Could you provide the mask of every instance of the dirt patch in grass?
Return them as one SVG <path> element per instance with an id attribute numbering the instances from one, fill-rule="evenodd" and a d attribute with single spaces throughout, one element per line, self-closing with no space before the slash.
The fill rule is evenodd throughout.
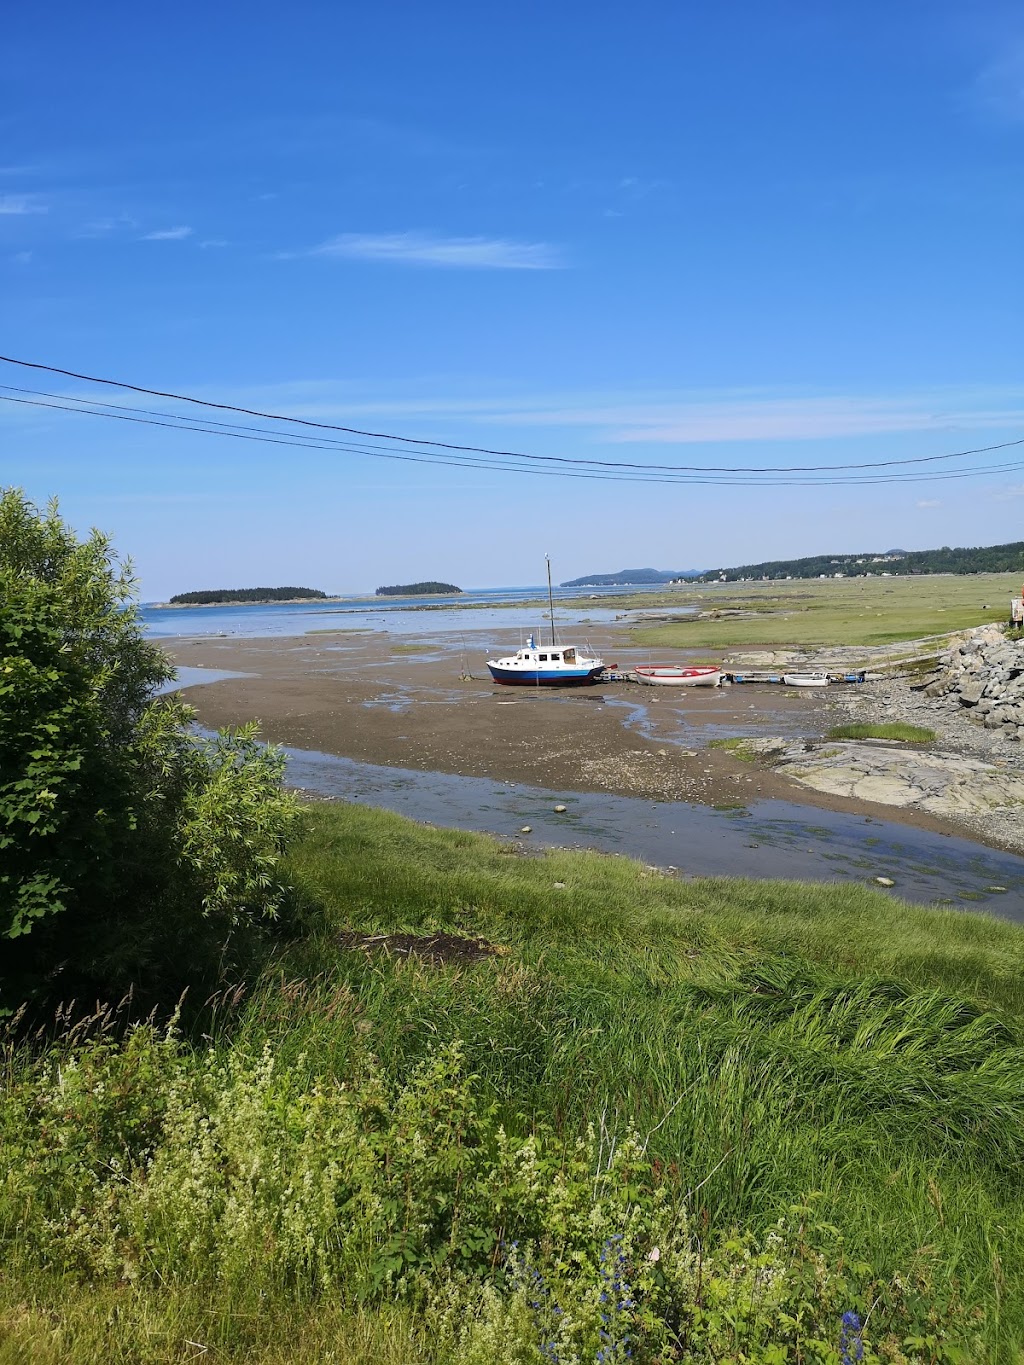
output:
<path id="1" fill-rule="evenodd" d="M 382 951 L 398 957 L 419 957 L 435 966 L 450 963 L 467 964 L 506 954 L 507 949 L 481 938 L 468 938 L 440 932 L 424 936 L 409 934 L 367 934 L 354 931 L 343 931 L 336 936 L 341 946 L 348 949 L 360 949 L 368 954 Z"/>

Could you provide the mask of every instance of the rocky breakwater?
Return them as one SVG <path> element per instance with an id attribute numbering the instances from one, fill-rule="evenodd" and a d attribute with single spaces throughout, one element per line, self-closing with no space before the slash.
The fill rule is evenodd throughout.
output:
<path id="1" fill-rule="evenodd" d="M 984 626 L 959 637 L 947 652 L 940 656 L 938 669 L 910 684 L 911 688 L 930 698 L 944 697 L 958 704 L 969 719 L 1011 741 L 1024 741 L 1024 640 L 1012 641 L 996 626 Z"/>

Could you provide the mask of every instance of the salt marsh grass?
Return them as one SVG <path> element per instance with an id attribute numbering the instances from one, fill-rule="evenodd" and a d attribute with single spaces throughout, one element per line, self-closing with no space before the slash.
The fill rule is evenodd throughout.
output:
<path id="1" fill-rule="evenodd" d="M 930 743 L 936 739 L 936 732 L 928 728 L 905 723 L 894 722 L 881 724 L 855 723 L 840 725 L 829 730 L 826 737 L 830 739 L 841 739 L 856 740 L 879 739 L 918 744 Z"/>
<path id="2" fill-rule="evenodd" d="M 1016 575 L 932 576 L 733 584 L 711 587 L 687 587 L 678 589 L 677 606 L 708 610 L 738 608 L 754 614 L 746 618 L 692 619 L 637 628 L 632 634 L 636 644 L 649 647 L 693 647 L 875 645 L 942 635 L 990 622 L 1001 623 L 1008 621 L 1010 599 L 1020 588 Z"/>
<path id="3" fill-rule="evenodd" d="M 248 989 L 207 1012 L 190 1038 L 153 1026 L 33 1049 L 8 1044 L 0 1119 L 1 1360 L 182 1360 L 203 1345 L 213 1359 L 460 1363 L 717 1360 L 837 1362 L 843 1313 L 865 1316 L 864 1360 L 1012 1361 L 1024 1341 L 1024 1201 L 1017 1176 L 1024 1153 L 1024 931 L 984 916 L 916 908 L 863 888 L 715 880 L 684 883 L 624 859 L 561 851 L 533 857 L 479 835 L 422 828 L 382 812 L 324 805 L 308 809 L 289 863 L 296 932 Z M 439 933 L 479 938 L 502 950 L 478 961 L 442 964 L 373 948 L 372 935 Z M 341 931 L 359 931 L 363 946 L 341 946 Z"/>

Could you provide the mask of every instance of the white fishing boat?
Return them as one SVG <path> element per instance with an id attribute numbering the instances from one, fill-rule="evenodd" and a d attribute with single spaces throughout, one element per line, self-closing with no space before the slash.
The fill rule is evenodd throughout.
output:
<path id="1" fill-rule="evenodd" d="M 823 687 L 829 685 L 830 677 L 827 672 L 798 672 L 783 674 L 783 683 L 789 686 L 802 687 Z"/>
<path id="2" fill-rule="evenodd" d="M 507 685 L 557 686 L 589 685 L 600 681 L 605 669 L 604 660 L 585 653 L 577 647 L 556 644 L 540 647 L 531 634 L 526 646 L 513 655 L 486 661 L 494 682 Z"/>
<path id="3" fill-rule="evenodd" d="M 505 685 L 538 686 L 572 686 L 591 685 L 602 680 L 605 670 L 604 660 L 577 646 L 558 643 L 556 637 L 550 563 L 547 559 L 548 588 L 551 630 L 551 645 L 538 645 L 533 633 L 529 636 L 526 646 L 519 649 L 516 654 L 486 661 L 494 682 Z"/>
<path id="4" fill-rule="evenodd" d="M 670 665 L 660 666 L 638 666 L 631 670 L 631 676 L 639 683 L 664 686 L 713 687 L 719 685 L 722 680 L 722 671 L 715 667 L 686 667 Z"/>

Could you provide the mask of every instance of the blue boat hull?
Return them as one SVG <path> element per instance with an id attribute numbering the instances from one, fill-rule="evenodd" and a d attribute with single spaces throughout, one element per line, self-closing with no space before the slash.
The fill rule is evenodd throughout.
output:
<path id="1" fill-rule="evenodd" d="M 586 669 L 536 670 L 509 670 L 497 668 L 488 664 L 493 681 L 502 685 L 539 686 L 582 686 L 594 684 L 601 680 L 603 668 Z"/>

